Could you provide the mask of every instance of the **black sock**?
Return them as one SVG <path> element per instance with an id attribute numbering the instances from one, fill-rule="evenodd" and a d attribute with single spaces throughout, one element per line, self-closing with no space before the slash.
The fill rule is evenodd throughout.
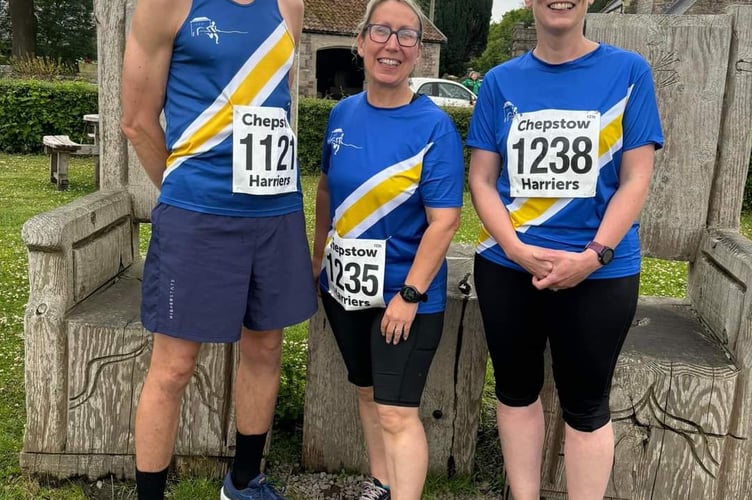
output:
<path id="1" fill-rule="evenodd" d="M 257 476 L 260 472 L 261 462 L 267 435 L 266 432 L 259 435 L 244 435 L 236 431 L 236 452 L 231 475 L 232 480 L 235 487 L 241 490 L 246 488 L 249 482 Z"/>
<path id="2" fill-rule="evenodd" d="M 163 500 L 165 490 L 168 471 L 168 468 L 165 469 L 159 472 L 143 472 L 136 469 L 136 477 L 137 495 L 139 500 Z"/>

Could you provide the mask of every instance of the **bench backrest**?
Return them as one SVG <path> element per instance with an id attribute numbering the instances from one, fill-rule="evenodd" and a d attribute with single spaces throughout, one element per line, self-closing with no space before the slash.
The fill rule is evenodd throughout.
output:
<path id="1" fill-rule="evenodd" d="M 651 63 L 665 136 L 665 149 L 658 153 L 649 199 L 641 217 L 641 236 L 646 255 L 667 259 L 690 261 L 695 256 L 703 229 L 709 227 L 738 228 L 745 181 L 752 143 L 752 32 L 734 29 L 736 25 L 749 26 L 752 9 L 735 5 L 724 15 L 689 16 L 599 14 L 587 16 L 586 35 L 594 40 L 613 44 L 640 53 Z"/>

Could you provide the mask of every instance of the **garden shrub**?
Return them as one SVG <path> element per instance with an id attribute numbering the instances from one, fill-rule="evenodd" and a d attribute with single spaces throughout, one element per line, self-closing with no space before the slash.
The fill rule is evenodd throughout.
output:
<path id="1" fill-rule="evenodd" d="M 301 173 L 306 174 L 313 174 L 319 172 L 321 157 L 321 149 L 324 139 L 324 135 L 329 114 L 337 101 L 325 99 L 301 98 L 299 102 L 298 123 L 299 162 Z M 455 123 L 464 142 L 473 108 L 444 108 Z M 466 167 L 469 161 L 469 152 L 465 150 Z M 368 123 L 364 123 L 363 127 L 368 127 Z"/>
<path id="2" fill-rule="evenodd" d="M 299 167 L 302 174 L 313 174 L 319 172 L 321 159 L 321 152 L 327 121 L 331 110 L 337 102 L 333 100 L 301 97 L 299 101 L 298 118 L 298 139 L 299 149 L 298 153 Z"/>
<path id="3" fill-rule="evenodd" d="M 35 80 L 0 79 L 0 150 L 9 153 L 38 153 L 42 151 L 42 136 L 47 135 L 69 135 L 72 140 L 81 142 L 85 133 L 85 123 L 82 119 L 84 114 L 96 113 L 98 108 L 96 87 L 90 84 L 75 81 L 55 82 L 46 82 Z"/>

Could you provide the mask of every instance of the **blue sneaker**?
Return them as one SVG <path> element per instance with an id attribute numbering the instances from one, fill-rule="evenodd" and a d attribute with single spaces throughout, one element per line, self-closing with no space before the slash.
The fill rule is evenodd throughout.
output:
<path id="1" fill-rule="evenodd" d="M 271 485 L 267 483 L 266 477 L 262 472 L 251 481 L 245 489 L 239 490 L 233 484 L 230 473 L 228 473 L 225 478 L 223 486 L 221 490 L 220 499 L 223 500 L 287 500 L 277 492 Z"/>

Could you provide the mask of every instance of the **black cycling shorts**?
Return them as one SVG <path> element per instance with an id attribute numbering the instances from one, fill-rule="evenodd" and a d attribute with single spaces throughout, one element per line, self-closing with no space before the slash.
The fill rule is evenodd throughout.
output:
<path id="1" fill-rule="evenodd" d="M 530 274 L 502 266 L 476 254 L 474 266 L 474 279 L 488 346 L 494 368 L 497 400 L 508 406 L 528 406 L 536 401 L 544 383 L 544 353 L 547 340 L 550 346 L 554 377 L 565 420 L 574 429 L 591 433 L 610 421 L 609 397 L 613 373 L 620 351 L 636 310 L 639 287 L 639 274 L 621 278 L 585 280 L 575 287 L 556 291 L 535 289 Z"/>
<path id="2" fill-rule="evenodd" d="M 407 340 L 402 340 L 397 344 L 387 344 L 380 332 L 380 325 L 385 309 L 379 308 L 354 311 L 347 311 L 323 289 L 321 295 L 323 306 L 348 371 L 348 381 L 359 387 L 374 387 L 374 401 L 381 404 L 408 407 L 419 407 L 428 372 L 442 334 L 444 313 L 417 314 L 413 322 Z"/>

